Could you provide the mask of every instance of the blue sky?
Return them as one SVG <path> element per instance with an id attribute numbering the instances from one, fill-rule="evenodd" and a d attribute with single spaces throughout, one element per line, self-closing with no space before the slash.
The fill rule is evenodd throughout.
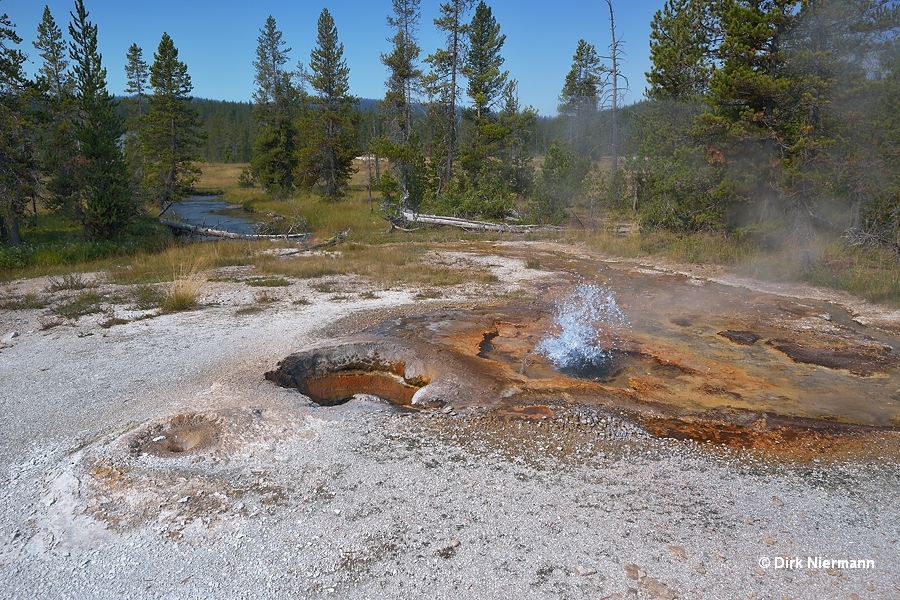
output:
<path id="1" fill-rule="evenodd" d="M 322 8 L 326 6 L 334 18 L 350 70 L 351 93 L 360 97 L 383 98 L 386 72 L 378 57 L 389 50 L 391 32 L 385 21 L 393 6 L 390 0 L 317 1 L 301 0 L 256 1 L 250 0 L 155 0 L 151 3 L 123 0 L 84 0 L 91 19 L 98 27 L 99 45 L 108 74 L 109 92 L 122 95 L 125 87 L 124 65 L 127 48 L 133 43 L 140 45 L 149 64 L 165 30 L 173 38 L 181 59 L 188 65 L 196 96 L 214 99 L 249 101 L 253 87 L 253 59 L 260 28 L 271 13 L 291 50 L 291 62 L 309 63 L 309 54 L 315 44 L 317 19 Z M 601 55 L 607 55 L 610 41 L 609 15 L 605 0 L 496 0 L 488 3 L 507 40 L 502 52 L 511 77 L 518 80 L 521 105 L 532 105 L 543 115 L 555 115 L 558 96 L 579 38 L 595 45 Z M 622 70 L 629 80 L 628 104 L 641 99 L 645 85 L 644 73 L 649 69 L 649 25 L 655 11 L 662 7 L 664 0 L 613 0 L 617 28 L 626 55 Z M 66 36 L 74 0 L 0 0 L 0 13 L 7 13 L 24 41 L 21 48 L 29 54 L 28 73 L 34 73 L 40 60 L 32 46 L 45 4 Z M 444 42 L 433 26 L 440 0 L 423 0 L 419 36 L 423 58 Z"/>

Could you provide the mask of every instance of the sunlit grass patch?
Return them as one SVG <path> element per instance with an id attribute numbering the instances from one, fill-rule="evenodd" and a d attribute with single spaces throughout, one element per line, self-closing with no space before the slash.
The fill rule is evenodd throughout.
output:
<path id="1" fill-rule="evenodd" d="M 776 251 L 758 252 L 747 262 L 738 266 L 739 272 L 758 278 L 805 282 L 812 285 L 844 290 L 874 302 L 900 307 L 900 262 L 891 252 L 881 249 L 851 247 L 832 241 L 813 241 L 803 246 L 791 243 Z"/>
<path id="2" fill-rule="evenodd" d="M 169 230 L 154 219 L 147 217 L 140 219 L 130 227 L 128 231 L 113 240 L 85 240 L 83 228 L 77 221 L 58 212 L 52 213 L 40 210 L 36 221 L 28 223 L 23 230 L 24 243 L 15 247 L 0 243 L 0 280 L 64 274 L 76 271 L 96 271 L 108 267 L 113 261 L 121 260 L 143 251 L 159 251 L 171 237 Z"/>
<path id="3" fill-rule="evenodd" d="M 0 296 L 0 309 L 11 310 L 28 310 L 45 308 L 50 303 L 47 299 L 40 296 L 33 292 L 29 292 L 23 295 L 8 295 Z"/>
<path id="4" fill-rule="evenodd" d="M 724 264 L 732 264 L 738 261 L 745 259 L 752 250 L 720 234 L 697 233 L 689 236 L 664 237 L 660 242 L 663 246 L 662 254 L 673 261 L 684 263 L 701 264 L 705 263 Z M 649 246 L 659 234 L 653 234 L 644 238 L 648 241 L 642 243 L 642 248 Z"/>
<path id="5" fill-rule="evenodd" d="M 139 310 L 152 310 L 158 308 L 165 297 L 165 293 L 162 288 L 149 284 L 137 284 L 133 290 L 133 296 L 135 308 Z"/>
<path id="6" fill-rule="evenodd" d="M 355 243 L 349 243 L 340 247 L 339 251 L 322 254 L 299 255 L 287 258 L 265 258 L 257 261 L 257 269 L 262 272 L 303 279 L 315 278 L 336 275 L 356 275 L 377 283 L 395 283 L 441 287 L 460 285 L 466 283 L 493 283 L 497 281 L 496 276 L 475 266 L 471 268 L 460 268 L 432 264 L 427 245 L 412 244 L 383 244 L 371 246 Z M 331 282 L 315 284 L 314 289 L 321 287 L 333 287 Z"/>
<path id="7" fill-rule="evenodd" d="M 69 290 L 81 290 L 96 287 L 98 282 L 86 278 L 83 273 L 77 272 L 63 274 L 61 277 L 50 277 L 47 291 L 54 292 Z"/>
<path id="8" fill-rule="evenodd" d="M 689 235 L 660 232 L 629 236 L 619 236 L 609 231 L 581 234 L 589 247 L 610 255 L 628 257 L 652 256 L 665 258 L 678 263 L 713 264 L 726 266 L 735 273 L 759 279 L 788 282 L 792 281 L 843 290 L 875 302 L 900 306 L 900 262 L 889 250 L 851 247 L 833 238 L 813 237 L 801 243 L 787 232 L 781 232 L 765 240 L 717 233 L 696 233 Z"/>
<path id="9" fill-rule="evenodd" d="M 76 320 L 82 316 L 102 312 L 101 304 L 102 298 L 100 294 L 93 290 L 87 291 L 83 291 L 67 301 L 61 303 L 54 308 L 55 314 L 67 319 Z"/>
<path id="10" fill-rule="evenodd" d="M 194 187 L 199 191 L 206 193 L 212 193 L 225 192 L 237 188 L 237 183 L 242 171 L 250 165 L 244 163 L 204 163 L 200 165 L 201 170 L 201 174 Z"/>
<path id="11" fill-rule="evenodd" d="M 293 233 L 312 231 L 319 238 L 325 239 L 337 232 L 351 230 L 353 238 L 368 243 L 377 243 L 390 226 L 379 213 L 380 195 L 374 191 L 371 200 L 366 185 L 368 177 L 364 161 L 356 161 L 357 173 L 353 176 L 346 196 L 335 202 L 323 201 L 317 192 L 309 190 L 297 190 L 293 197 L 281 199 L 267 195 L 265 191 L 257 187 L 246 188 L 238 186 L 238 179 L 246 164 L 223 164 L 207 163 L 202 166 L 203 173 L 197 185 L 198 189 L 213 192 L 223 192 L 222 198 L 228 202 L 241 205 L 246 211 L 259 215 L 279 215 L 282 219 L 276 224 L 279 231 L 291 229 Z"/>
<path id="12" fill-rule="evenodd" d="M 246 284 L 255 287 L 281 287 L 290 286 L 291 282 L 283 277 L 275 276 L 267 276 L 263 277 L 252 277 L 244 281 Z"/>
<path id="13" fill-rule="evenodd" d="M 167 313 L 184 311 L 193 309 L 197 307 L 199 302 L 201 283 L 194 279 L 180 279 L 173 282 L 166 291 L 160 304 L 160 309 Z"/>
<path id="14" fill-rule="evenodd" d="M 201 253 L 192 255 L 170 255 L 169 273 L 171 282 L 164 289 L 163 296 L 159 304 L 160 309 L 166 313 L 190 310 L 198 306 L 201 292 L 205 282 L 205 271 L 210 267 L 209 260 L 214 260 L 215 255 Z"/>

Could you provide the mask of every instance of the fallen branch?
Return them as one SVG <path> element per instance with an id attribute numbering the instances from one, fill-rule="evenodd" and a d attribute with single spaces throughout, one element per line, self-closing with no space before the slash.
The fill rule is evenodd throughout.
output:
<path id="1" fill-rule="evenodd" d="M 349 234 L 350 229 L 335 233 L 332 237 L 322 242 L 308 246 L 303 249 L 305 251 L 336 245 L 344 241 Z"/>
<path id="2" fill-rule="evenodd" d="M 168 211 L 174 203 L 174 202 L 171 201 L 156 215 L 158 219 L 159 218 L 163 216 L 162 215 Z"/>
<path id="3" fill-rule="evenodd" d="M 483 231 L 524 233 L 543 230 L 561 230 L 565 228 L 543 225 L 515 225 L 468 220 L 454 217 L 413 213 L 412 211 L 401 211 L 402 216 L 407 222 L 458 227 L 470 231 Z"/>
<path id="4" fill-rule="evenodd" d="M 181 231 L 196 235 L 224 238 L 229 239 L 252 240 L 279 240 L 292 239 L 302 240 L 311 237 L 312 233 L 301 233 L 276 235 L 252 234 L 240 234 L 226 231 L 191 225 L 184 223 L 161 218 L 158 221 L 176 231 Z"/>
<path id="5" fill-rule="evenodd" d="M 409 228 L 399 225 L 393 221 L 391 221 L 391 227 L 389 231 L 397 230 L 402 232 L 409 233 L 421 230 L 422 228 L 417 227 L 415 228 Z"/>
<path id="6" fill-rule="evenodd" d="M 300 248 L 283 249 L 274 254 L 279 257 L 293 256 L 323 247 L 332 246 L 344 241 L 349 234 L 350 230 L 349 229 L 342 232 L 339 232 L 330 238 L 320 243 L 314 244 Z"/>
<path id="7" fill-rule="evenodd" d="M 900 244 L 890 239 L 872 232 L 859 228 L 853 228 L 846 231 L 843 236 L 849 245 L 854 246 L 885 247 L 892 251 L 895 255 L 900 256 Z"/>
<path id="8" fill-rule="evenodd" d="M 586 229 L 584 225 L 578 216 L 572 208 L 570 206 L 569 210 L 572 215 L 578 224 L 583 230 Z"/>

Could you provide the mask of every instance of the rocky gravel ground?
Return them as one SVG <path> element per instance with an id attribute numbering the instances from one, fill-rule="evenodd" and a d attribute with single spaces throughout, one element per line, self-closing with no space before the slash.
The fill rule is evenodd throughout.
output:
<path id="1" fill-rule="evenodd" d="M 237 283 L 217 286 L 205 308 L 102 328 L 89 318 L 43 330 L 39 311 L 0 311 L 0 483 L 0 596 L 7 598 L 745 598 L 900 598 L 900 466 L 875 443 L 855 457 L 827 456 L 804 464 L 701 444 L 654 438 L 619 414 L 562 405 L 547 419 L 506 419 L 475 409 L 442 408 L 411 414 L 364 395 L 337 407 L 318 407 L 296 391 L 276 387 L 262 376 L 284 356 L 333 332 L 337 321 L 352 316 L 368 321 L 379 311 L 413 305 L 414 290 L 362 295 L 336 301 L 303 289 L 289 289 L 261 311 L 235 315 L 247 292 Z"/>

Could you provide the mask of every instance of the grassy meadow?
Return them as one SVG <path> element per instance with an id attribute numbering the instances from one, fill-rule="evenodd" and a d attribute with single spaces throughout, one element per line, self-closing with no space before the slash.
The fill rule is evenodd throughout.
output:
<path id="1" fill-rule="evenodd" d="M 437 243 L 519 238 L 521 234 L 475 234 L 449 228 L 424 228 L 411 233 L 389 232 L 389 223 L 380 216 L 378 191 L 368 191 L 369 165 L 359 160 L 347 197 L 340 202 L 324 202 L 313 192 L 302 192 L 287 200 L 272 199 L 262 189 L 239 187 L 237 179 L 246 165 L 205 163 L 195 188 L 201 193 L 220 193 L 226 201 L 242 206 L 254 219 L 269 223 L 275 230 L 313 233 L 315 240 L 326 240 L 338 232 L 349 231 L 346 241 L 333 253 L 294 256 L 291 260 L 278 259 L 260 250 L 288 242 L 221 241 L 206 243 L 183 243 L 150 215 L 134 225 L 128 235 L 113 242 L 86 242 L 77 223 L 59 214 L 42 212 L 22 229 L 26 243 L 20 248 L 0 247 L 0 281 L 34 276 L 103 271 L 111 283 L 140 286 L 177 281 L 192 282 L 204 269 L 232 265 L 249 265 L 261 277 L 311 278 L 339 274 L 357 274 L 386 286 L 396 282 L 438 287 L 458 284 L 471 279 L 489 281 L 483 275 L 437 264 L 430 253 Z M 876 302 L 900 307 L 900 262 L 894 254 L 880 249 L 850 247 L 836 239 L 808 239 L 804 244 L 784 239 L 757 240 L 717 234 L 678 235 L 662 232 L 621 234 L 633 217 L 627 212 L 596 214 L 592 225 L 586 208 L 576 208 L 577 218 L 572 218 L 566 230 L 527 234 L 529 239 L 544 239 L 583 245 L 605 255 L 633 258 L 662 258 L 673 262 L 723 265 L 729 272 L 769 280 L 802 282 L 844 290 Z"/>

